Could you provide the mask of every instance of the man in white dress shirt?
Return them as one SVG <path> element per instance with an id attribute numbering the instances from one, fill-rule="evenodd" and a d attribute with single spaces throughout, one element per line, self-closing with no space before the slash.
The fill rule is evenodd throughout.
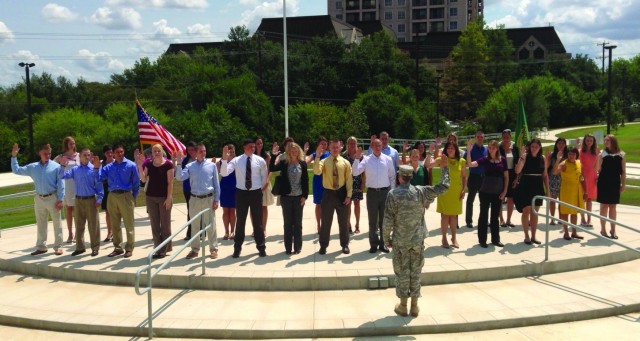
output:
<path id="1" fill-rule="evenodd" d="M 234 247 L 233 258 L 239 258 L 245 237 L 245 228 L 247 215 L 250 209 L 254 238 L 260 257 L 266 257 L 265 237 L 261 226 L 262 218 L 262 189 L 268 180 L 267 176 L 268 172 L 265 160 L 259 156 L 254 154 L 255 148 L 255 141 L 252 139 L 246 139 L 243 143 L 243 154 L 228 161 L 229 156 L 228 147 L 224 146 L 220 171 L 223 177 L 230 175 L 235 174 L 236 178 L 236 210 L 237 216 L 235 237 L 234 238 Z"/>
<path id="2" fill-rule="evenodd" d="M 370 253 L 375 253 L 379 250 L 386 253 L 389 253 L 382 236 L 382 228 L 386 199 L 390 189 L 395 188 L 395 178 L 396 174 L 392 158 L 382 153 L 382 140 L 373 138 L 371 144 L 371 155 L 366 156 L 362 161 L 359 161 L 362 153 L 361 147 L 356 153 L 355 159 L 352 170 L 353 176 L 358 176 L 364 172 L 368 189 L 366 197 L 369 225 L 369 231 Z"/>

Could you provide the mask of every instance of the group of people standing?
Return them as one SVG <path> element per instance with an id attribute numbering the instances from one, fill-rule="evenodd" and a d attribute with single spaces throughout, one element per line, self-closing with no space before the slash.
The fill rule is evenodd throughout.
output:
<path id="1" fill-rule="evenodd" d="M 171 213 L 174 179 L 182 181 L 190 219 L 204 209 L 222 207 L 225 232 L 223 240 L 234 240 L 233 257 L 239 257 L 245 237 L 246 220 L 249 215 L 259 256 L 267 256 L 265 245 L 267 206 L 277 201 L 282 208 L 285 253 L 298 255 L 302 247 L 302 214 L 310 191 L 307 169 L 313 163 L 313 195 L 321 255 L 327 252 L 334 212 L 338 218 L 341 252 L 349 254 L 349 236 L 360 232 L 360 202 L 366 187 L 370 253 L 389 252 L 382 230 L 388 193 L 398 185 L 397 174 L 400 164 L 412 168 L 411 185 L 432 185 L 432 166 L 446 167 L 450 183 L 447 191 L 437 198 L 437 210 L 441 215 L 442 248 L 460 248 L 456 237 L 463 200 L 466 194 L 466 227 L 473 227 L 473 203 L 477 194 L 480 199 L 480 211 L 477 223 L 479 245 L 486 248 L 489 243 L 502 248 L 498 227 L 515 227 L 511 220 L 514 208 L 521 213 L 525 244 L 540 244 L 536 236 L 538 222 L 536 213 L 542 201 L 531 202 L 535 195 L 545 195 L 591 212 L 593 199 L 599 202 L 601 215 L 615 220 L 620 196 L 625 187 L 625 158 L 614 135 L 605 136 L 603 150 L 599 151 L 595 137 L 589 133 L 574 148 L 568 148 L 566 139 L 558 138 L 552 151 L 543 152 L 540 140 L 535 139 L 518 149 L 511 140 L 511 130 L 505 129 L 500 142 L 492 141 L 485 145 L 483 131 L 475 133 L 475 141 L 467 140 L 466 151 L 461 153 L 455 134 L 449 135 L 442 149 L 418 141 L 411 149 L 405 142 L 401 153 L 389 145 L 389 135 L 385 132 L 372 136 L 368 151 L 363 151 L 355 137 L 349 137 L 344 145 L 341 140 L 318 138 L 316 151 L 308 155 L 309 143 L 302 147 L 287 137 L 281 147 L 275 142 L 270 153 L 266 152 L 262 138 L 244 140 L 242 154 L 237 156 L 233 145 L 224 146 L 220 160 L 208 159 L 205 145 L 189 142 L 186 156 L 179 152 L 167 156 L 161 144 L 152 145 L 150 157 L 135 151 L 133 161 L 126 159 L 122 145 L 104 148 L 102 161 L 86 147 L 77 153 L 73 137 L 66 137 L 63 142 L 64 153 L 51 160 L 51 147 L 45 144 L 40 150 L 41 161 L 21 167 L 17 164 L 18 145 L 13 145 L 12 170 L 17 174 L 32 176 L 36 185 L 36 215 L 39 233 L 35 254 L 46 253 L 46 214 L 53 218 L 56 254 L 62 254 L 62 232 L 59 210 L 66 207 L 68 228 L 71 216 L 76 219 L 76 255 L 85 252 L 84 227 L 88 225 L 93 257 L 100 249 L 100 230 L 97 215 L 99 206 L 107 212 L 108 241 L 113 241 L 114 251 L 108 255 L 131 257 L 135 241 L 133 210 L 142 181 L 155 247 L 171 235 Z M 184 240 L 191 240 L 192 249 L 187 258 L 196 258 L 200 245 L 200 238 L 191 238 L 204 226 L 215 225 L 207 237 L 211 258 L 217 258 L 218 246 L 215 223 L 206 214 L 193 221 Z M 558 219 L 577 223 L 577 211 L 570 206 L 560 205 Z M 605 222 L 601 220 L 601 235 L 617 239 L 614 223 L 607 232 Z M 173 249 L 169 241 L 153 257 L 162 258 Z M 564 239 L 582 239 L 575 229 L 570 232 L 564 225 Z M 277 172 L 277 191 L 271 188 L 271 174 Z M 591 225 L 590 216 L 582 214 L 581 225 Z M 124 245 L 120 225 L 123 220 L 127 237 Z M 507 205 L 506 220 L 501 209 L 504 201 Z M 553 201 L 550 206 L 552 216 L 557 212 Z M 69 228 L 69 241 L 74 240 L 74 232 Z M 352 214 L 355 218 L 355 229 L 351 223 Z"/>

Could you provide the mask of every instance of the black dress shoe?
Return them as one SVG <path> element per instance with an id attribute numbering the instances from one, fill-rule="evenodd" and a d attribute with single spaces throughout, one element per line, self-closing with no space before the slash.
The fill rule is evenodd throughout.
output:
<path id="1" fill-rule="evenodd" d="M 72 252 L 71 256 L 76 256 L 78 255 L 86 252 L 86 250 L 74 250 L 76 251 Z"/>
<path id="2" fill-rule="evenodd" d="M 259 257 L 266 257 L 267 255 L 265 250 L 259 250 Z"/>
<path id="3" fill-rule="evenodd" d="M 92 250 L 91 256 L 94 257 L 98 255 L 98 250 Z"/>
<path id="4" fill-rule="evenodd" d="M 344 254 L 348 254 L 350 253 L 350 249 L 347 247 L 343 247 L 342 252 Z"/>
<path id="5" fill-rule="evenodd" d="M 152 259 L 161 259 L 165 257 L 165 254 L 154 254 L 153 256 L 152 254 Z"/>
<path id="6" fill-rule="evenodd" d="M 295 252 L 294 250 L 294 254 L 298 255 L 299 254 L 302 252 L 300 250 L 296 250 Z"/>
<path id="7" fill-rule="evenodd" d="M 385 246 L 381 246 L 380 245 L 379 250 L 384 253 L 388 253 L 391 251 Z"/>
<path id="8" fill-rule="evenodd" d="M 540 241 L 536 239 L 532 239 L 532 242 L 539 245 L 540 244 L 542 243 Z"/>
<path id="9" fill-rule="evenodd" d="M 326 253 L 326 247 L 321 247 L 319 251 L 320 256 L 321 255 L 325 255 Z"/>
<path id="10" fill-rule="evenodd" d="M 232 258 L 239 258 L 240 254 L 240 250 L 234 250 L 233 255 L 232 253 Z"/>
<path id="11" fill-rule="evenodd" d="M 369 252 L 373 254 L 377 252 L 378 249 L 375 247 L 371 247 L 369 251 Z"/>
<path id="12" fill-rule="evenodd" d="M 491 244 L 498 247 L 504 247 L 504 244 L 500 242 L 495 242 Z"/>
<path id="13" fill-rule="evenodd" d="M 525 239 L 524 243 L 527 245 L 532 245 L 532 242 L 530 241 L 526 241 Z"/>
<path id="14" fill-rule="evenodd" d="M 29 254 L 33 256 L 34 256 L 46 253 L 48 251 L 46 250 L 36 250 Z"/>
<path id="15" fill-rule="evenodd" d="M 488 248 L 488 245 L 485 243 L 480 243 L 480 246 L 483 248 Z"/>
<path id="16" fill-rule="evenodd" d="M 286 253 L 285 251 L 286 255 L 291 255 L 292 253 L 292 251 L 286 251 Z"/>
<path id="17" fill-rule="evenodd" d="M 122 250 L 115 250 L 109 254 L 108 257 L 114 257 L 122 254 L 125 252 Z"/>

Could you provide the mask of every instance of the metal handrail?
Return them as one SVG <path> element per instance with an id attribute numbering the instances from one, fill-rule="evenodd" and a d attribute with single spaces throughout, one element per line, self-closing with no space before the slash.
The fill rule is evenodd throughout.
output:
<path id="1" fill-rule="evenodd" d="M 149 339 L 153 339 L 153 332 L 152 291 L 152 279 L 164 269 L 185 249 L 191 245 L 192 241 L 204 234 L 207 231 L 212 231 L 215 223 L 215 217 L 211 208 L 208 208 L 198 213 L 187 222 L 181 226 L 178 230 L 152 250 L 147 256 L 148 264 L 140 267 L 136 273 L 134 282 L 135 286 L 135 291 L 139 296 L 147 293 L 148 299 L 148 335 Z M 208 213 L 210 217 L 209 224 L 205 226 L 197 233 L 191 237 L 191 239 L 176 251 L 164 262 L 155 269 L 152 266 L 152 256 L 175 238 L 196 219 L 204 215 Z M 205 261 L 206 255 L 205 251 L 207 243 L 201 243 L 202 252 L 201 259 L 202 275 L 206 274 Z M 141 289 L 140 286 L 140 280 L 143 272 L 147 271 L 147 286 Z"/>
<path id="2" fill-rule="evenodd" d="M 547 203 L 552 202 L 565 206 L 587 215 L 593 217 L 615 224 L 617 228 L 620 226 L 626 228 L 635 232 L 640 233 L 640 230 L 611 219 L 567 203 L 554 198 L 538 195 L 533 198 L 531 203 L 532 207 L 535 207 L 535 200 L 547 201 L 546 210 L 546 215 L 534 210 L 533 211 L 535 215 L 546 218 L 546 225 L 549 226 L 549 220 L 552 219 L 572 227 L 599 238 L 605 239 L 606 237 L 586 229 L 583 227 L 558 218 L 550 215 L 549 212 L 550 207 Z M 545 261 L 549 261 L 549 228 L 545 228 Z M 640 250 L 619 242 L 614 239 L 606 239 L 611 242 L 626 249 L 640 253 Z"/>
<path id="3" fill-rule="evenodd" d="M 10 200 L 24 197 L 33 196 L 37 193 L 34 191 L 26 191 L 28 192 L 23 192 L 6 195 L 0 196 L 0 201 Z M 29 208 L 33 208 L 34 204 L 29 204 L 31 205 L 25 205 L 8 208 L 6 209 L 0 210 L 0 214 L 15 211 L 21 210 Z"/>

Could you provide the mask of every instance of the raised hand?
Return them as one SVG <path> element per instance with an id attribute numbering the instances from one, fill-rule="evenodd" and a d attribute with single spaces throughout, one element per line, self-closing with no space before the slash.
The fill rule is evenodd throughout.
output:
<path id="1" fill-rule="evenodd" d="M 94 155 L 92 159 L 92 163 L 94 167 L 94 168 L 99 169 L 100 167 L 101 166 L 99 157 L 96 155 Z"/>
<path id="2" fill-rule="evenodd" d="M 403 143 L 403 152 L 405 152 L 405 153 L 409 150 L 408 141 L 405 140 Z"/>
<path id="3" fill-rule="evenodd" d="M 524 145 L 522 146 L 521 147 L 521 157 L 526 158 L 527 153 L 527 149 L 525 145 Z"/>
<path id="4" fill-rule="evenodd" d="M 473 140 L 469 139 L 467 142 L 467 152 L 470 152 L 472 148 L 474 143 Z"/>
<path id="5" fill-rule="evenodd" d="M 320 158 L 323 153 L 324 153 L 324 149 L 320 143 L 317 147 L 316 154 L 315 153 L 316 157 L 316 158 Z"/>
<path id="6" fill-rule="evenodd" d="M 432 143 L 429 144 L 429 153 L 433 155 L 435 153 L 436 145 L 436 144 L 432 142 Z"/>
<path id="7" fill-rule="evenodd" d="M 227 160 L 229 155 L 229 149 L 227 145 L 226 144 L 223 148 L 222 154 L 221 158 L 223 159 L 221 160 Z"/>
<path id="8" fill-rule="evenodd" d="M 354 158 L 359 160 L 360 158 L 361 160 L 362 156 L 363 150 L 361 146 L 358 146 L 356 149 L 356 154 L 355 152 Z"/>
<path id="9" fill-rule="evenodd" d="M 277 155 L 279 152 L 279 146 L 277 142 L 274 142 L 272 146 L 272 155 Z"/>
<path id="10" fill-rule="evenodd" d="M 309 142 L 305 142 L 303 149 L 303 150 L 305 154 L 305 156 L 308 151 L 310 147 Z"/>
<path id="11" fill-rule="evenodd" d="M 552 153 L 550 149 L 548 148 L 546 148 L 545 151 L 545 157 L 549 160 L 550 160 Z"/>
<path id="12" fill-rule="evenodd" d="M 18 156 L 17 155 L 20 149 L 18 144 L 16 143 L 15 142 L 12 146 L 12 150 L 11 153 L 12 157 Z"/>
<path id="13" fill-rule="evenodd" d="M 437 137 L 435 141 L 436 146 L 439 148 L 442 143 L 442 141 L 441 137 Z"/>
<path id="14" fill-rule="evenodd" d="M 137 166 L 142 167 L 143 162 L 144 164 L 145 159 L 144 155 L 141 153 L 140 153 L 139 149 L 135 149 L 134 152 L 134 158 L 137 165 Z"/>
<path id="15" fill-rule="evenodd" d="M 211 158 L 211 162 L 215 164 L 217 161 L 217 160 L 215 156 Z"/>
<path id="16" fill-rule="evenodd" d="M 174 152 L 173 157 L 177 162 L 181 162 L 184 156 L 181 150 L 179 149 L 178 149 Z"/>

